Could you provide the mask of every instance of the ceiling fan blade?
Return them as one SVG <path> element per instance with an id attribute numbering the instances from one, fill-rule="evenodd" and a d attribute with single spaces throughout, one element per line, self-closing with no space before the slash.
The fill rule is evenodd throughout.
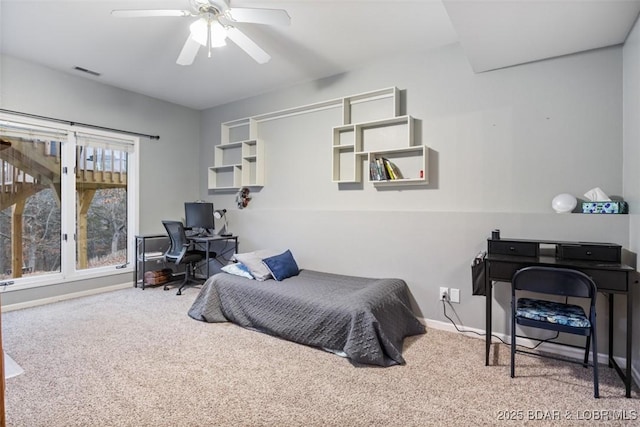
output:
<path id="1" fill-rule="evenodd" d="M 271 56 L 261 48 L 252 40 L 242 32 L 236 28 L 232 27 L 227 30 L 227 37 L 233 41 L 237 45 L 242 49 L 257 62 L 260 64 L 263 64 L 269 62 L 271 58 Z"/>
<path id="2" fill-rule="evenodd" d="M 112 10 L 111 15 L 115 17 L 182 17 L 191 16 L 192 13 L 186 10 L 144 10 L 142 9 L 138 10 Z"/>
<path id="3" fill-rule="evenodd" d="M 177 59 L 176 63 L 180 65 L 191 65 L 194 61 L 200 46 L 200 44 L 194 40 L 189 36 L 186 41 Z"/>
<path id="4" fill-rule="evenodd" d="M 286 26 L 290 25 L 291 19 L 286 10 L 280 9 L 268 9 L 246 8 L 229 8 L 225 15 L 231 20 L 235 22 L 253 23 L 269 25 L 277 25 Z"/>

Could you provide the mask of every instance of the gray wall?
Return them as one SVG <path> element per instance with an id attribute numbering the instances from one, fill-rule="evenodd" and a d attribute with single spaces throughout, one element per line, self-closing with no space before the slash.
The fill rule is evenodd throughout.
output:
<path id="1" fill-rule="evenodd" d="M 156 135 L 160 135 L 160 140 L 140 139 L 140 233 L 151 233 L 163 231 L 161 220 L 167 218 L 180 218 L 184 217 L 182 200 L 197 200 L 199 171 L 193 166 L 199 154 L 200 128 L 200 112 L 101 84 L 99 78 L 95 81 L 56 71 L 11 57 L 0 56 L 0 108 L 84 123 Z M 21 291 L 13 291 L 10 287 L 3 293 L 2 304 L 5 305 L 132 281 L 132 272 L 98 279 L 37 288 Z"/>
<path id="2" fill-rule="evenodd" d="M 470 259 L 483 247 L 491 229 L 500 228 L 504 237 L 610 241 L 638 250 L 640 224 L 637 214 L 626 216 L 557 215 L 550 210 L 551 197 L 564 191 L 578 196 L 597 185 L 611 195 L 623 195 L 636 213 L 640 204 L 638 124 L 639 86 L 638 25 L 624 49 L 610 48 L 474 75 L 458 45 L 384 60 L 349 73 L 198 112 L 7 57 L 0 57 L 0 104 L 2 108 L 160 135 L 160 142 L 141 141 L 141 233 L 161 231 L 160 219 L 183 217 L 182 200 L 208 199 L 229 210 L 230 228 L 241 237 L 242 252 L 265 247 L 291 248 L 301 267 L 365 276 L 394 276 L 406 279 L 422 317 L 446 322 L 437 299 L 439 286 L 461 288 L 461 302 L 455 309 L 464 325 L 484 329 L 484 299 L 470 295 Z M 403 90 L 403 111 L 420 119 L 418 136 L 433 150 L 428 188 L 379 191 L 368 185 L 344 188 L 330 182 L 330 128 L 337 119 L 334 111 L 282 120 L 270 124 L 266 153 L 266 184 L 244 211 L 236 210 L 233 195 L 207 191 L 206 169 L 213 164 L 213 146 L 220 142 L 220 122 L 392 86 Z M 3 294 L 3 305 L 131 280 L 129 273 L 111 278 Z M 493 327 L 506 333 L 507 286 L 497 290 Z M 169 195 L 180 194 L 179 203 Z M 198 157 L 200 168 L 192 167 Z"/>
<path id="3" fill-rule="evenodd" d="M 265 128 L 266 186 L 254 195 L 248 209 L 235 210 L 233 195 L 207 191 L 206 174 L 199 175 L 203 196 L 213 200 L 217 208 L 229 208 L 230 229 L 241 236 L 241 252 L 265 247 L 290 248 L 301 267 L 364 276 L 400 277 L 406 280 L 423 317 L 446 322 L 437 296 L 440 285 L 461 289 L 461 303 L 454 307 L 466 326 L 484 329 L 484 298 L 471 296 L 470 261 L 485 245 L 491 229 L 500 228 L 504 237 L 607 241 L 629 246 L 629 225 L 628 216 L 595 216 L 553 213 L 550 204 L 555 195 L 566 192 L 579 196 L 597 185 L 610 195 L 622 195 L 622 48 L 615 47 L 474 75 L 459 45 L 452 45 L 438 50 L 390 58 L 333 78 L 317 81 L 204 111 L 202 118 L 202 171 L 213 164 L 213 146 L 219 143 L 221 122 L 392 86 L 402 89 L 404 98 L 403 111 L 418 118 L 421 141 L 432 149 L 430 184 L 427 188 L 379 191 L 367 184 L 344 188 L 331 183 L 331 129 L 340 115 L 332 110 L 278 120 Z M 506 333 L 507 286 L 497 290 L 494 329 Z"/>
<path id="4" fill-rule="evenodd" d="M 637 21 L 623 48 L 623 104 L 624 108 L 623 117 L 624 127 L 623 140 L 624 154 L 623 173 L 624 195 L 630 206 L 630 239 L 629 246 L 631 250 L 637 253 L 640 251 L 640 170 L 638 166 L 640 162 L 640 118 L 640 25 Z M 640 290 L 636 290 L 634 301 L 634 315 L 635 337 L 633 353 L 635 371 L 640 373 L 640 333 L 638 329 L 640 314 Z"/>

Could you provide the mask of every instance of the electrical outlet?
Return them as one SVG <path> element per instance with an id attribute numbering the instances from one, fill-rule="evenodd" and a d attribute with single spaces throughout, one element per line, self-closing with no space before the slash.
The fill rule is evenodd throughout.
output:
<path id="1" fill-rule="evenodd" d="M 444 300 L 446 301 L 449 297 L 449 288 L 447 287 L 440 287 L 439 294 L 439 300 Z"/>
<path id="2" fill-rule="evenodd" d="M 460 290 L 455 288 L 451 288 L 449 294 L 449 298 L 450 302 L 455 303 L 460 303 Z"/>

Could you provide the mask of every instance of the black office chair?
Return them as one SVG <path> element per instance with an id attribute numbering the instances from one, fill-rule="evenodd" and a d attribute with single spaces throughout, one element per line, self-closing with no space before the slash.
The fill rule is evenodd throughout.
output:
<path id="1" fill-rule="evenodd" d="M 190 244 L 186 236 L 183 224 L 179 221 L 165 221 L 162 222 L 169 236 L 171 244 L 169 248 L 164 255 L 165 261 L 171 262 L 177 265 L 185 265 L 185 276 L 183 281 L 180 285 L 178 290 L 177 295 L 181 295 L 183 288 L 191 283 L 196 284 L 200 284 L 199 280 L 195 278 L 194 273 L 195 267 L 198 262 L 202 261 L 204 257 L 201 252 L 189 250 Z M 163 290 L 168 290 L 167 284 Z"/>
<path id="2" fill-rule="evenodd" d="M 511 378 L 515 377 L 515 352 L 524 353 L 538 356 L 542 355 L 524 350 L 516 349 L 516 324 L 536 328 L 586 336 L 586 342 L 583 366 L 587 367 L 589 363 L 589 349 L 592 342 L 593 365 L 594 397 L 599 398 L 596 327 L 596 314 L 595 305 L 597 290 L 595 283 L 590 277 L 581 272 L 569 269 L 536 266 L 521 269 L 516 272 L 512 280 L 511 357 Z M 589 299 L 590 308 L 587 315 L 582 307 L 565 302 L 561 303 L 534 298 L 516 298 L 516 290 L 522 290 L 542 294 Z M 545 355 L 554 359 L 567 360 Z"/>

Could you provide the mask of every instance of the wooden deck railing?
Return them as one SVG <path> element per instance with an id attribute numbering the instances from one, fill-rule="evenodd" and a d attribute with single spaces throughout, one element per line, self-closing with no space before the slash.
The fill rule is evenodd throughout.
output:
<path id="1" fill-rule="evenodd" d="M 12 151 L 0 156 L 0 194 L 4 196 L 19 193 L 27 186 L 41 186 L 60 181 L 60 149 L 56 144 L 39 141 L 35 141 L 31 144 L 23 140 L 18 144 L 13 144 Z M 122 187 L 127 185 L 127 167 L 128 157 L 126 152 L 83 147 L 77 147 L 76 158 L 76 181 L 96 188 L 104 187 Z"/>
<path id="2" fill-rule="evenodd" d="M 98 189 L 101 185 L 105 187 L 119 187 L 126 186 L 127 180 L 127 167 L 128 157 L 126 152 L 113 150 L 78 146 L 76 149 L 76 181 L 89 185 L 94 184 Z"/>

